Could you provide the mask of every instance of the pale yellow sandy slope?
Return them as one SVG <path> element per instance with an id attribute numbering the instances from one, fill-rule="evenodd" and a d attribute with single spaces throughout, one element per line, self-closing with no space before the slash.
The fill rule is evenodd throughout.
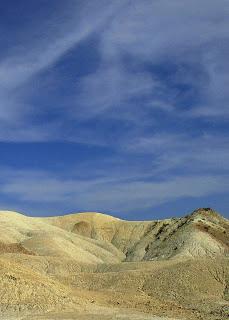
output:
<path id="1" fill-rule="evenodd" d="M 84 213 L 48 218 L 33 218 L 14 212 L 0 211 L 0 319 L 30 319 L 32 313 L 34 319 L 123 319 L 152 319 L 156 316 L 183 319 L 228 319 L 229 280 L 228 248 L 229 242 L 229 222 L 214 211 L 206 209 L 200 209 L 185 217 L 155 221 L 125 221 L 99 213 Z"/>

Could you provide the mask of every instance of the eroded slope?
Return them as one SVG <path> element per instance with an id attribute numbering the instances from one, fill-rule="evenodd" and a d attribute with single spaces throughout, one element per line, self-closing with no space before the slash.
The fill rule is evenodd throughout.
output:
<path id="1" fill-rule="evenodd" d="M 48 218 L 47 222 L 66 230 L 75 234 L 81 235 L 87 238 L 105 241 L 110 243 L 125 254 L 125 261 L 135 261 L 165 259 L 181 256 L 193 257 L 206 256 L 225 255 L 228 253 L 229 235 L 229 225 L 228 221 L 212 210 L 207 208 L 195 210 L 192 214 L 182 218 L 177 218 L 162 220 L 140 222 L 142 221 L 125 221 L 98 213 L 86 213 L 69 215 L 61 217 Z"/>
<path id="2" fill-rule="evenodd" d="M 3 314 L 19 315 L 34 312 L 38 314 L 61 313 L 64 319 L 63 312 L 95 312 L 99 308 L 120 310 L 120 314 L 127 308 L 135 312 L 141 311 L 149 315 L 164 315 L 181 319 L 226 319 L 228 315 L 229 281 L 228 258 L 229 222 L 211 209 L 198 209 L 191 214 L 181 218 L 151 221 L 125 221 L 99 213 L 86 213 L 47 218 L 33 218 L 10 212 L 0 212 L 0 294 L 1 298 L 0 309 Z"/>

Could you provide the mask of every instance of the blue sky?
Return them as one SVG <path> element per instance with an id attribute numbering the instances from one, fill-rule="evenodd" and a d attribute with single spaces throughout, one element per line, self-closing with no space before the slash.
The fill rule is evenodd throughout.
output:
<path id="1" fill-rule="evenodd" d="M 51 215 L 82 211 L 99 211 L 130 219 L 150 219 L 177 216 L 188 213 L 198 207 L 213 207 L 227 217 L 229 212 L 229 126 L 229 63 L 229 2 L 225 0 L 160 1 L 136 0 L 71 0 L 61 1 L 35 0 L 2 0 L 0 6 L 0 208 L 19 211 L 32 215 Z"/>

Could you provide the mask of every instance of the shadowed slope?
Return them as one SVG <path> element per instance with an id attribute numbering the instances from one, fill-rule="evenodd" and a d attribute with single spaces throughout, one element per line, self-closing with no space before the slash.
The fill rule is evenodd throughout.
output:
<path id="1" fill-rule="evenodd" d="M 48 218 L 47 222 L 76 234 L 82 235 L 86 237 L 104 241 L 112 243 L 115 247 L 124 253 L 126 257 L 126 261 L 137 261 L 159 259 L 166 259 L 178 256 L 197 257 L 201 256 L 224 255 L 228 253 L 229 235 L 229 225 L 228 221 L 212 210 L 208 209 L 198 209 L 191 214 L 183 218 L 177 218 L 162 220 L 140 222 L 142 221 L 126 221 L 97 213 L 85 213 L 69 215 L 60 217 Z"/>
<path id="2" fill-rule="evenodd" d="M 28 253 L 41 256 L 68 257 L 79 262 L 86 263 L 118 262 L 125 258 L 123 254 L 108 242 L 87 238 L 67 231 L 47 223 L 45 219 L 28 217 L 14 212 L 0 212 L 0 252 L 24 253 Z"/>

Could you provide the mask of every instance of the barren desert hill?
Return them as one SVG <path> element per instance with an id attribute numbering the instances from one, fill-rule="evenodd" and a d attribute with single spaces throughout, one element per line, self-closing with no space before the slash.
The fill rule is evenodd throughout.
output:
<path id="1" fill-rule="evenodd" d="M 122 253 L 120 257 L 120 251 L 108 242 L 92 239 L 78 235 L 48 223 L 48 220 L 41 218 L 34 218 L 13 212 L 3 211 L 5 212 L 0 212 L 0 240 L 2 251 L 10 253 L 15 246 L 20 246 L 21 250 L 27 250 L 31 255 L 42 256 L 65 257 L 84 263 L 118 262 L 124 257 Z"/>
<path id="2" fill-rule="evenodd" d="M 78 319 L 75 314 L 82 316 L 87 312 L 100 315 L 90 319 L 112 319 L 114 314 L 121 319 L 123 312 L 127 319 L 134 319 L 137 311 L 143 313 L 143 318 L 139 315 L 135 319 L 148 319 L 148 316 L 165 316 L 178 319 L 227 319 L 229 303 L 229 221 L 210 208 L 201 208 L 183 217 L 148 221 L 126 221 L 100 213 L 89 212 L 53 217 L 30 217 L 14 212 L 0 211 L 0 313 L 8 317 L 17 315 L 15 319 L 22 315 L 24 319 L 32 313 L 43 319 Z"/>
<path id="3" fill-rule="evenodd" d="M 67 215 L 58 217 L 40 218 L 29 217 L 18 213 L 5 211 L 0 213 L 0 253 L 18 252 L 38 256 L 42 256 L 65 257 L 83 263 L 116 263 L 124 261 L 149 261 L 181 257 L 224 256 L 228 254 L 229 238 L 229 221 L 211 209 L 206 208 L 197 210 L 185 217 L 151 221 L 127 221 L 112 217 L 104 214 L 91 212 Z"/>
<path id="4" fill-rule="evenodd" d="M 227 220 L 210 208 L 205 208 L 196 210 L 191 214 L 181 218 L 174 218 L 162 220 L 146 221 L 127 221 L 98 213 L 87 213 L 75 214 L 51 218 L 47 218 L 48 223 L 59 227 L 72 233 L 83 236 L 87 238 L 109 242 L 118 249 L 125 254 L 125 261 L 135 261 L 159 259 L 165 258 L 165 259 L 180 255 L 195 256 L 222 254 L 227 253 L 229 243 L 228 238 L 229 225 Z"/>
<path id="5" fill-rule="evenodd" d="M 229 224 L 227 220 L 211 209 L 206 208 L 196 210 L 191 214 L 181 218 L 174 218 L 162 220 L 148 221 L 126 221 L 103 214 L 99 213 L 83 213 L 47 218 L 34 218 L 22 215 L 18 213 L 5 211 L 0 213 L 0 228 L 1 232 L 0 236 L 1 250 L 9 252 L 17 247 L 19 251 L 27 251 L 35 255 L 60 256 L 65 256 L 77 261 L 85 263 L 92 263 L 152 260 L 165 259 L 169 259 L 180 256 L 194 257 L 218 255 L 224 255 L 228 253 L 229 237 Z"/>

